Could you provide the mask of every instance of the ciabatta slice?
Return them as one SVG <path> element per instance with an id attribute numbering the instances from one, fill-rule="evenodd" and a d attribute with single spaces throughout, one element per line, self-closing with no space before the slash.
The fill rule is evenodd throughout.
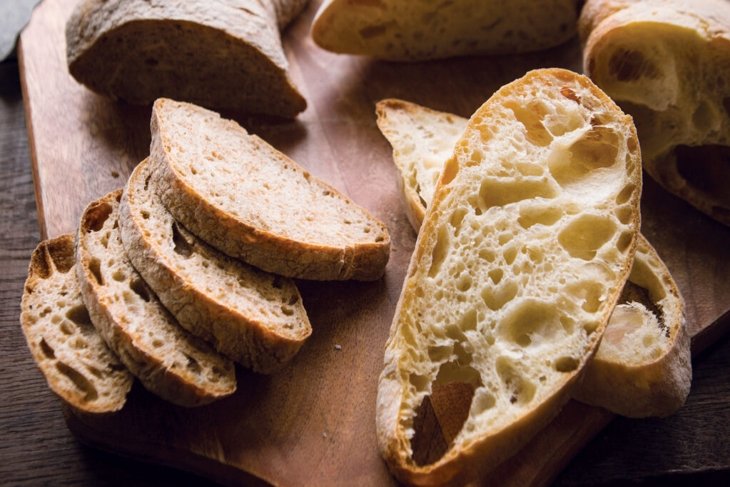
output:
<path id="1" fill-rule="evenodd" d="M 258 372 L 269 373 L 280 369 L 293 357 L 312 332 L 299 292 L 291 280 L 266 273 L 219 253 L 186 231 L 163 206 L 157 194 L 152 190 L 154 174 L 151 166 L 146 159 L 138 165 L 128 180 L 121 202 L 119 220 L 122 242 L 132 264 L 179 323 L 189 331 L 213 344 L 216 349 L 225 355 Z"/>
<path id="2" fill-rule="evenodd" d="M 107 344 L 148 390 L 168 401 L 186 407 L 203 405 L 232 394 L 236 389 L 235 369 L 232 362 L 216 352 L 204 341 L 195 337 L 181 327 L 164 307 L 134 268 L 127 257 L 120 238 L 118 224 L 119 202 L 123 190 L 117 190 L 88 205 L 81 217 L 77 241 L 77 270 L 83 297 L 94 325 Z"/>
<path id="3" fill-rule="evenodd" d="M 581 14 L 580 29 L 585 45 L 583 50 L 584 68 L 587 75 L 634 118 L 640 139 L 644 169 L 666 189 L 722 223 L 730 226 L 730 193 L 727 189 L 730 175 L 730 84 L 726 80 L 730 79 L 730 2 L 723 0 L 589 0 Z"/>
<path id="4" fill-rule="evenodd" d="M 40 243 L 32 254 L 21 304 L 21 326 L 31 352 L 52 391 L 77 410 L 90 413 L 107 413 L 119 410 L 123 407 L 134 378 L 104 342 L 92 324 L 86 307 L 82 299 L 80 287 L 74 268 L 75 263 L 74 240 L 72 235 L 64 235 Z"/>
<path id="5" fill-rule="evenodd" d="M 638 233 L 641 168 L 639 146 L 632 120 L 587 78 L 563 69 L 536 70 L 501 88 L 471 118 L 465 132 L 445 167 L 416 244 L 386 347 L 384 368 L 378 385 L 377 426 L 380 450 L 396 477 L 406 482 L 425 485 L 438 484 L 486 472 L 514 453 L 558 413 L 571 394 L 582 369 L 594 353 L 631 268 Z M 423 458 L 413 448 L 419 442 L 418 409 L 439 388 L 455 386 L 473 391 L 473 398 L 463 425 L 440 457 Z"/>
<path id="6" fill-rule="evenodd" d="M 428 1 L 386 0 L 370 1 L 324 0 L 312 24 L 312 39 L 322 48 L 339 53 L 366 55 L 388 60 L 411 61 L 480 54 L 511 54 L 545 49 L 561 44 L 575 35 L 579 3 L 575 0 L 512 0 L 508 2 L 493 0 Z"/>
<path id="7" fill-rule="evenodd" d="M 581 385 L 575 394 L 576 398 L 588 403 L 606 408 L 618 414 L 633 417 L 669 415 L 682 406 L 689 392 L 691 381 L 690 345 L 684 317 L 684 303 L 676 284 L 663 261 L 645 238 L 640 235 L 632 270 L 619 302 L 610 319 L 603 339 L 593 360 L 587 365 Z M 387 99 L 376 103 L 377 124 L 393 147 L 393 160 L 401 173 L 404 195 L 414 229 L 419 229 L 444 164 L 464 130 L 468 120 L 449 113 L 436 111 L 403 100 Z"/>
<path id="8" fill-rule="evenodd" d="M 239 258 L 261 269 L 289 277 L 324 280 L 373 280 L 382 277 L 389 256 L 390 238 L 384 225 L 335 189 L 316 178 L 261 139 L 248 133 L 235 122 L 223 119 L 216 113 L 188 104 L 161 98 L 154 103 L 151 123 L 152 137 L 150 158 L 158 169 L 159 179 L 154 183 L 165 205 L 175 218 L 193 233 L 229 255 Z"/>

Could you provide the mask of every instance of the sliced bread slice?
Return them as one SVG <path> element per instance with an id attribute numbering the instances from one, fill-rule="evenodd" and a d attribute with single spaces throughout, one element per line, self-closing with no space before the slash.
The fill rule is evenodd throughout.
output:
<path id="1" fill-rule="evenodd" d="M 306 2 L 302 0 L 279 0 L 275 1 L 241 0 L 215 1 L 83 0 L 76 7 L 66 26 L 67 52 L 69 71 L 77 80 L 96 92 L 132 103 L 149 104 L 162 95 L 178 98 L 215 108 L 293 117 L 306 108 L 306 101 L 290 78 L 279 30 L 301 10 Z"/>
<path id="2" fill-rule="evenodd" d="M 730 193 L 727 189 L 730 172 L 730 84 L 726 80 L 730 79 L 730 3 L 726 0 L 589 0 L 581 14 L 580 29 L 585 45 L 583 52 L 584 68 L 587 75 L 634 118 L 640 138 L 644 166 L 648 174 L 667 190 L 685 200 L 717 221 L 730 225 Z"/>
<path id="3" fill-rule="evenodd" d="M 579 3 L 575 0 L 512 0 L 508 2 L 492 0 L 431 1 L 379 0 L 375 1 L 324 0 L 312 24 L 312 39 L 322 48 L 339 53 L 367 55 L 386 60 L 411 61 L 480 54 L 512 54 L 546 49 L 561 44 L 575 35 Z"/>
<path id="4" fill-rule="evenodd" d="M 52 391 L 75 409 L 89 413 L 107 413 L 120 410 L 125 404 L 127 395 L 133 383 L 133 377 L 105 343 L 92 324 L 82 299 L 79 281 L 74 271 L 75 259 L 73 235 L 62 236 L 41 242 L 32 254 L 21 304 L 21 326 L 31 352 Z"/>
<path id="5" fill-rule="evenodd" d="M 594 354 L 629 273 L 635 250 L 640 218 L 641 159 L 635 130 L 631 119 L 587 78 L 561 69 L 536 70 L 501 88 L 472 117 L 451 158 L 447 161 L 417 241 L 385 351 L 385 365 L 379 381 L 376 424 L 379 446 L 394 475 L 406 482 L 425 485 L 440 484 L 486 473 L 517 451 L 554 417 L 571 395 L 581 371 Z M 460 429 L 441 457 L 424 459 L 414 455 L 414 445 L 419 443 L 419 407 L 440 388 L 456 386 L 473 390 L 473 399 Z"/>
<path id="6" fill-rule="evenodd" d="M 127 257 L 120 239 L 118 224 L 119 202 L 122 192 L 121 188 L 88 205 L 81 218 L 77 242 L 77 270 L 83 296 L 93 323 L 106 343 L 147 389 L 164 399 L 178 405 L 189 407 L 203 405 L 232 394 L 236 389 L 235 369 L 233 363 L 216 352 L 204 341 L 195 337 L 181 327 L 164 307 L 135 270 Z"/>
<path id="7" fill-rule="evenodd" d="M 151 123 L 152 137 L 150 158 L 157 167 L 158 177 L 153 183 L 170 213 L 190 231 L 223 252 L 267 271 L 290 277 L 323 280 L 375 280 L 382 276 L 389 257 L 390 237 L 384 225 L 335 189 L 316 178 L 257 136 L 249 134 L 235 122 L 223 119 L 216 113 L 188 104 L 161 98 L 154 103 Z"/>
<path id="8" fill-rule="evenodd" d="M 664 263 L 646 239 L 640 234 L 636 255 L 628 281 L 608 324 L 602 341 L 594 358 L 586 367 L 583 380 L 575 395 L 578 400 L 609 409 L 618 414 L 631 417 L 664 416 L 672 413 L 683 404 L 689 392 L 691 381 L 690 345 L 684 317 L 684 303 L 677 286 Z M 405 199 L 414 229 L 419 229 L 445 161 L 449 158 L 467 123 L 467 119 L 400 100 L 388 99 L 377 103 L 378 125 L 393 147 L 393 159 L 401 173 Z"/>
<path id="9" fill-rule="evenodd" d="M 213 344 L 216 349 L 225 355 L 258 372 L 269 373 L 278 370 L 294 356 L 312 331 L 297 288 L 291 280 L 266 273 L 223 255 L 203 243 L 175 221 L 152 189 L 153 167 L 145 160 L 139 164 L 130 177 L 121 200 L 119 221 L 122 241 L 130 261 L 164 305 L 187 330 Z"/>

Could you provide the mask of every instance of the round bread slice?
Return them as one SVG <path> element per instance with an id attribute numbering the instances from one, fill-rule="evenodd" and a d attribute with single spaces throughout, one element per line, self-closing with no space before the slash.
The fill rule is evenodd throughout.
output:
<path id="1" fill-rule="evenodd" d="M 163 202 L 173 216 L 194 234 L 228 255 L 241 259 L 263 270 L 289 277 L 320 280 L 375 280 L 382 276 L 389 257 L 390 237 L 384 225 L 335 189 L 314 177 L 290 159 L 256 136 L 250 135 L 234 121 L 222 119 L 218 114 L 195 106 L 160 98 L 154 103 L 151 122 L 152 136 L 150 160 L 154 162 L 158 176 L 153 183 Z"/>
<path id="2" fill-rule="evenodd" d="M 522 78 L 501 88 L 474 114 L 445 167 L 420 232 L 388 340 L 378 390 L 376 422 L 379 446 L 393 473 L 402 481 L 422 485 L 463 482 L 488 472 L 523 446 L 556 415 L 571 395 L 581 371 L 594 354 L 629 273 L 635 252 L 640 216 L 641 161 L 634 123 L 586 77 L 560 69 L 531 71 Z M 415 447 L 423 443 L 423 405 L 442 388 L 469 389 L 473 396 L 454 437 L 438 456 L 424 455 Z"/>
<path id="3" fill-rule="evenodd" d="M 31 352 L 52 391 L 73 408 L 88 413 L 108 413 L 120 410 L 125 404 L 127 395 L 133 383 L 133 377 L 105 343 L 92 324 L 81 296 L 80 284 L 74 271 L 75 259 L 73 235 L 62 236 L 41 242 L 33 252 L 22 298 L 20 319 L 23 332 Z"/>
<path id="4" fill-rule="evenodd" d="M 290 78 L 279 30 L 301 10 L 306 2 L 302 0 L 282 0 L 261 2 L 254 0 L 205 1 L 83 0 L 77 6 L 67 23 L 66 32 L 69 71 L 77 80 L 96 92 L 137 104 L 149 104 L 161 96 L 168 96 L 215 108 L 293 117 L 306 108 L 306 101 Z"/>
<path id="5" fill-rule="evenodd" d="M 123 246 L 132 264 L 165 306 L 187 330 L 213 344 L 217 350 L 232 359 L 258 372 L 271 373 L 283 367 L 297 352 L 312 331 L 297 288 L 291 280 L 266 273 L 223 255 L 200 241 L 174 220 L 152 188 L 152 166 L 145 160 L 139 164 L 130 177 L 121 200 L 119 221 Z"/>
<path id="6" fill-rule="evenodd" d="M 718 221 L 730 226 L 730 193 L 727 189 L 730 178 L 730 80 L 730 2 L 722 0 L 589 0 L 581 16 L 581 33 L 585 43 L 583 55 L 585 72 L 634 119 L 640 137 L 644 169 L 663 187 Z"/>
<path id="7" fill-rule="evenodd" d="M 618 304 L 614 310 L 594 359 L 586 367 L 582 381 L 573 396 L 577 399 L 589 404 L 603 407 L 618 414 L 631 417 L 669 416 L 683 405 L 690 391 L 692 372 L 689 335 L 686 329 L 684 314 L 684 304 L 678 289 L 666 266 L 646 239 L 640 236 L 630 276 Z"/>
<path id="8" fill-rule="evenodd" d="M 675 282 L 664 263 L 643 235 L 639 235 L 636 254 L 627 283 L 607 326 L 603 339 L 593 360 L 588 363 L 582 382 L 574 396 L 581 401 L 608 409 L 615 413 L 630 417 L 663 416 L 669 415 L 683 405 L 691 386 L 690 343 L 683 314 L 684 304 Z M 413 103 L 388 98 L 377 103 L 378 125 L 393 147 L 393 159 L 401 174 L 405 197 L 413 226 L 418 230 L 434 193 L 436 184 L 444 165 L 464 131 L 468 120 L 449 113 L 432 110 Z"/>
<path id="9" fill-rule="evenodd" d="M 147 389 L 164 399 L 175 404 L 188 407 L 204 405 L 232 394 L 236 389 L 235 369 L 233 363 L 216 352 L 204 341 L 192 335 L 180 326 L 164 307 L 138 274 L 127 257 L 120 238 L 118 225 L 119 203 L 122 193 L 121 188 L 88 205 L 81 217 L 77 243 L 77 271 L 84 300 L 87 305 L 92 322 L 108 345 Z"/>
<path id="10" fill-rule="evenodd" d="M 575 35 L 578 6 L 577 0 L 512 0 L 508 2 L 492 0 L 427 1 L 383 0 L 372 1 L 324 0 L 312 24 L 312 38 L 320 47 L 334 52 L 372 56 L 380 59 L 400 61 L 412 61 L 478 54 L 512 54 L 546 49 L 561 44 Z"/>

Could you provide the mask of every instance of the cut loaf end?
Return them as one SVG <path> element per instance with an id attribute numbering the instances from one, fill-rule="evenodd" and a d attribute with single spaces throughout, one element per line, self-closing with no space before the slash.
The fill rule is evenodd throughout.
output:
<path id="1" fill-rule="evenodd" d="M 501 89 L 474 114 L 445 167 L 420 233 L 386 348 L 384 369 L 379 382 L 377 417 L 379 446 L 392 471 L 402 480 L 416 484 L 439 484 L 489 471 L 521 447 L 555 415 L 570 396 L 580 372 L 595 351 L 631 267 L 638 232 L 641 167 L 638 143 L 631 119 L 585 77 L 563 70 L 536 70 Z M 418 413 L 440 388 L 469 388 L 472 398 L 461 426 L 438 455 L 423 455 L 415 449 L 422 441 Z"/>

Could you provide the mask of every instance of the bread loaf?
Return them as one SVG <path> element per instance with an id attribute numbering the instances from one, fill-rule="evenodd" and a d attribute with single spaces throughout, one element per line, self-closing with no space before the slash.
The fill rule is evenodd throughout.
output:
<path id="1" fill-rule="evenodd" d="M 574 396 L 584 402 L 606 408 L 618 414 L 634 417 L 669 415 L 681 406 L 689 393 L 691 381 L 691 367 L 689 341 L 684 318 L 684 303 L 677 287 L 666 266 L 646 239 L 640 234 L 635 259 L 627 283 L 608 324 L 603 339 L 593 360 L 588 363 L 580 386 Z M 419 229 L 445 161 L 449 158 L 467 123 L 467 119 L 396 99 L 387 99 L 376 103 L 377 124 L 393 147 L 393 159 L 400 171 L 407 207 L 415 230 Z"/>
<path id="2" fill-rule="evenodd" d="M 571 395 L 581 371 L 595 351 L 631 268 L 638 233 L 641 174 L 639 146 L 631 119 L 586 78 L 562 69 L 536 70 L 500 89 L 474 114 L 445 167 L 420 232 L 386 346 L 385 365 L 379 381 L 376 424 L 380 449 L 392 472 L 402 481 L 426 486 L 464 480 L 486 472 L 514 453 L 555 416 Z M 422 457 L 414 447 L 420 441 L 419 410 L 438 389 L 448 387 L 467 388 L 474 393 L 470 408 L 452 442 L 439 455 Z"/>
<path id="3" fill-rule="evenodd" d="M 575 0 L 550 0 L 537 2 L 530 0 L 512 0 L 508 2 L 491 0 L 464 0 L 451 2 L 388 0 L 354 2 L 349 0 L 324 0 L 312 24 L 312 38 L 320 47 L 338 53 L 367 55 L 386 60 L 412 61 L 481 54 L 510 54 L 541 50 L 561 44 L 575 35 L 579 3 Z"/>
<path id="4" fill-rule="evenodd" d="M 67 24 L 66 33 L 69 71 L 77 80 L 96 92 L 137 104 L 148 104 L 163 95 L 214 108 L 292 117 L 306 108 L 306 101 L 289 77 L 287 61 L 282 48 L 279 30 L 305 6 L 306 0 L 281 0 L 262 2 L 255 0 L 220 0 L 212 2 L 197 0 L 82 0 L 77 6 Z"/>
<path id="5" fill-rule="evenodd" d="M 22 299 L 20 320 L 22 329 L 33 357 L 44 375 L 51 390 L 75 409 L 89 413 L 107 413 L 119 410 L 123 407 L 134 378 L 107 346 L 91 323 L 87 309 L 83 302 L 78 279 L 74 270 L 75 260 L 73 235 L 64 235 L 59 237 L 41 242 L 32 254 Z"/>
<path id="6" fill-rule="evenodd" d="M 122 242 L 132 264 L 179 323 L 189 331 L 213 344 L 216 349 L 225 355 L 258 372 L 269 373 L 280 369 L 293 357 L 311 333 L 311 327 L 296 286 L 288 279 L 266 273 L 223 255 L 204 244 L 173 219 L 153 189 L 154 169 L 146 159 L 138 165 L 128 180 L 120 205 L 120 225 Z"/>
<path id="7" fill-rule="evenodd" d="M 588 0 L 580 19 L 580 29 L 584 45 L 584 71 L 634 118 L 640 138 L 644 169 L 665 188 L 718 221 L 730 225 L 730 193 L 727 189 L 730 173 L 730 74 L 730 3 L 725 0 Z"/>
<path id="8" fill-rule="evenodd" d="M 236 390 L 235 370 L 232 362 L 222 357 L 206 343 L 185 331 L 162 305 L 129 262 L 120 239 L 118 223 L 119 200 L 123 191 L 117 190 L 88 205 L 81 218 L 77 244 L 77 269 L 83 297 L 94 325 L 107 344 L 147 389 L 166 400 L 186 407 L 203 405 L 231 394 Z"/>
<path id="9" fill-rule="evenodd" d="M 154 103 L 151 123 L 152 138 L 150 159 L 159 175 L 153 182 L 163 202 L 172 215 L 194 234 L 229 255 L 243 260 L 263 270 L 290 277 L 323 280 L 373 280 L 382 277 L 389 256 L 390 238 L 384 225 L 335 189 L 316 178 L 261 139 L 248 133 L 235 122 L 223 119 L 216 113 L 188 104 L 161 98 Z"/>

